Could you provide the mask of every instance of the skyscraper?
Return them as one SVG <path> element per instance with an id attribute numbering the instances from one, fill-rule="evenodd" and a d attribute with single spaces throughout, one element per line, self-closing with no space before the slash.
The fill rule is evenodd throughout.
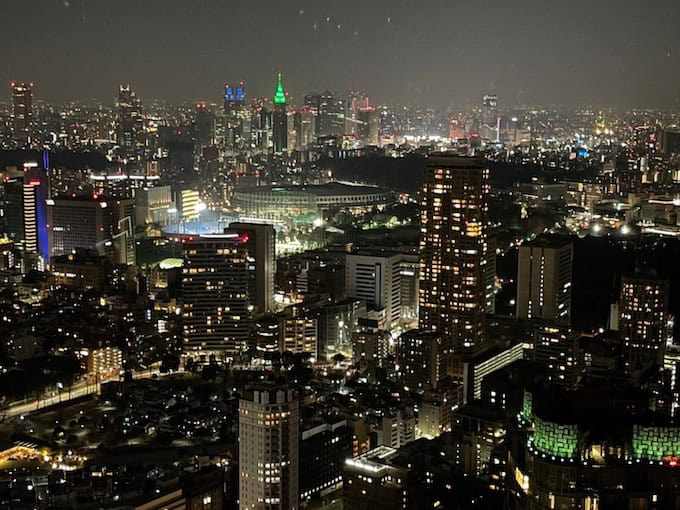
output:
<path id="1" fill-rule="evenodd" d="M 552 321 L 559 321 L 564 324 L 568 324 L 571 313 L 571 298 L 573 249 L 571 240 L 563 237 L 549 237 L 543 236 L 521 246 L 519 252 L 517 294 L 517 317 L 524 319 L 536 319 Z"/>
<path id="2" fill-rule="evenodd" d="M 379 145 L 380 117 L 379 111 L 371 107 L 359 109 L 357 114 L 358 124 L 357 134 L 359 139 L 361 139 L 365 144 L 375 146 Z"/>
<path id="3" fill-rule="evenodd" d="M 50 197 L 49 190 L 49 180 L 46 168 L 39 167 L 36 163 L 28 163 L 24 165 L 22 174 L 7 181 L 5 185 L 5 214 L 8 233 L 10 238 L 21 247 L 26 254 L 39 254 L 45 263 L 50 257 L 48 236 L 47 201 Z"/>
<path id="4" fill-rule="evenodd" d="M 221 120 L 223 127 L 223 141 L 226 149 L 233 150 L 246 146 L 249 141 L 250 129 L 251 113 L 246 104 L 245 97 L 245 85 L 242 80 L 236 87 L 226 84 L 224 90 L 224 115 Z"/>
<path id="5" fill-rule="evenodd" d="M 636 275 L 622 278 L 619 308 L 619 329 L 623 345 L 624 362 L 627 370 L 632 371 L 638 366 L 645 368 L 651 365 L 662 366 L 666 346 L 670 334 L 669 327 L 668 301 L 669 297 L 669 282 L 652 276 Z"/>
<path id="6" fill-rule="evenodd" d="M 236 88 L 228 84 L 225 84 L 224 95 L 224 108 L 225 114 L 239 110 L 244 107 L 245 97 L 245 85 L 242 80 Z"/>
<path id="7" fill-rule="evenodd" d="M 479 133 L 485 138 L 495 141 L 499 141 L 499 126 L 500 128 L 498 113 L 498 97 L 494 94 L 484 95 L 481 116 L 482 125 Z"/>
<path id="8" fill-rule="evenodd" d="M 251 331 L 251 314 L 248 287 L 249 280 L 246 243 L 248 238 L 233 231 L 222 234 L 204 235 L 197 238 L 185 239 L 183 246 L 184 265 L 182 275 L 182 306 L 183 338 L 186 352 L 200 355 L 214 353 L 229 356 L 234 356 L 245 350 Z"/>
<path id="9" fill-rule="evenodd" d="M 33 83 L 25 82 L 11 82 L 12 102 L 12 121 L 14 140 L 18 143 L 22 145 L 30 142 L 31 138 L 33 123 L 33 114 L 32 99 Z"/>
<path id="10" fill-rule="evenodd" d="M 484 346 L 484 315 L 494 311 L 495 253 L 493 239 L 489 234 L 488 216 L 490 187 L 489 180 L 489 171 L 483 160 L 443 154 L 434 154 L 429 158 L 422 189 L 421 218 L 419 312 L 420 328 L 439 332 L 445 337 L 450 337 L 455 354 L 475 351 Z"/>
<path id="11" fill-rule="evenodd" d="M 239 405 L 239 508 L 243 510 L 259 509 L 278 510 L 296 510 L 298 506 L 298 489 L 300 425 L 299 403 L 292 390 L 284 386 L 276 386 L 261 384 L 247 389 Z"/>
<path id="12" fill-rule="evenodd" d="M 288 124 L 286 104 L 286 98 L 282 83 L 282 76 L 279 72 L 277 85 L 274 100 L 274 108 L 272 114 L 272 129 L 273 151 L 276 155 L 288 150 Z"/>
<path id="13" fill-rule="evenodd" d="M 251 302 L 256 313 L 266 313 L 271 312 L 275 309 L 274 295 L 275 291 L 274 284 L 274 279 L 276 271 L 275 246 L 276 235 L 273 226 L 265 224 L 231 223 L 228 229 L 242 235 L 248 251 L 248 263 L 252 266 L 250 270 L 249 293 Z"/>
<path id="14" fill-rule="evenodd" d="M 215 131 L 215 119 L 213 113 L 208 108 L 207 104 L 204 102 L 196 102 L 194 130 L 194 135 L 197 146 L 201 149 L 214 143 Z"/>
<path id="15" fill-rule="evenodd" d="M 121 148 L 123 157 L 130 158 L 134 157 L 139 149 L 144 146 L 144 123 L 142 113 L 142 102 L 131 88 L 129 84 L 119 86 L 118 106 L 117 142 Z"/>
<path id="16" fill-rule="evenodd" d="M 303 150 L 308 148 L 316 142 L 316 125 L 317 115 L 312 109 L 305 105 L 295 114 L 295 128 L 297 135 L 297 140 L 296 147 Z"/>
<path id="17" fill-rule="evenodd" d="M 345 129 L 346 103 L 345 99 L 338 98 L 334 91 L 327 91 L 319 96 L 318 115 L 317 127 L 319 136 L 343 136 Z"/>

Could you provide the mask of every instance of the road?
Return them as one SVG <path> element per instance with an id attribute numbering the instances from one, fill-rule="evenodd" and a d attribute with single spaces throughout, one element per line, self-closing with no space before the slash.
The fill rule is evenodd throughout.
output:
<path id="1" fill-rule="evenodd" d="M 72 386 L 70 390 L 66 389 L 62 390 L 58 395 L 51 396 L 28 402 L 18 402 L 10 405 L 6 413 L 8 417 L 22 415 L 57 404 L 99 392 L 99 384 L 92 383 L 88 384 L 81 384 Z"/>
<path id="2" fill-rule="evenodd" d="M 118 378 L 109 378 L 97 383 L 84 381 L 71 386 L 70 388 L 63 388 L 57 394 L 42 398 L 38 400 L 16 402 L 9 405 L 6 414 L 7 417 L 11 417 L 23 415 L 61 403 L 80 398 L 85 396 L 99 393 L 101 384 L 102 383 L 118 380 Z M 160 377 L 169 374 L 160 374 L 157 369 L 149 369 L 142 371 L 133 373 L 133 379 L 146 379 L 151 378 L 155 373 Z"/>

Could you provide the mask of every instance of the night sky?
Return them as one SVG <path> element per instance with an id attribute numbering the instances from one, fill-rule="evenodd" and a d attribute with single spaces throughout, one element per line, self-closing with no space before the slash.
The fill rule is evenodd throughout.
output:
<path id="1" fill-rule="evenodd" d="M 0 7 L 0 79 L 35 81 L 35 97 L 53 101 L 89 98 L 113 100 L 119 82 L 130 82 L 143 99 L 157 98 L 175 101 L 218 100 L 225 81 L 246 80 L 249 94 L 273 94 L 276 72 L 283 72 L 287 91 L 295 98 L 312 89 L 365 90 L 375 103 L 411 103 L 441 107 L 479 102 L 479 96 L 494 89 L 504 105 L 530 103 L 551 104 L 679 107 L 680 99 L 680 3 L 676 0 L 569 0 L 462 1 L 458 0 L 242 0 L 4 0 Z M 8 86 L 0 99 L 8 99 Z"/>

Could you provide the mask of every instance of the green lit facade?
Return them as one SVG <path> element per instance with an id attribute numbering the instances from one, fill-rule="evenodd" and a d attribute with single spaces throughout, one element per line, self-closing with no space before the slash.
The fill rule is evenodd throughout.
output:
<path id="1" fill-rule="evenodd" d="M 578 454 L 579 436 L 578 425 L 564 424 L 559 424 L 543 420 L 537 417 L 534 419 L 534 434 L 533 439 L 535 448 L 540 452 L 553 456 L 566 459 L 572 459 Z"/>
<path id="2" fill-rule="evenodd" d="M 274 108 L 272 114 L 272 145 L 274 154 L 280 154 L 286 152 L 288 148 L 288 119 L 286 107 L 286 98 L 282 82 L 282 76 L 279 72 L 278 80 L 274 97 Z"/>
<path id="3" fill-rule="evenodd" d="M 680 453 L 680 428 L 676 427 L 651 427 L 635 425 L 633 428 L 633 433 L 632 446 L 634 459 L 642 459 L 660 461 L 667 457 L 677 457 Z"/>
<path id="4" fill-rule="evenodd" d="M 278 80 L 275 94 L 274 99 L 274 104 L 286 104 L 286 98 L 282 82 L 282 75 L 280 72 L 278 75 Z"/>
<path id="5" fill-rule="evenodd" d="M 521 415 L 523 419 L 527 421 L 531 421 L 533 412 L 533 395 L 528 391 L 524 391 L 522 411 Z"/>

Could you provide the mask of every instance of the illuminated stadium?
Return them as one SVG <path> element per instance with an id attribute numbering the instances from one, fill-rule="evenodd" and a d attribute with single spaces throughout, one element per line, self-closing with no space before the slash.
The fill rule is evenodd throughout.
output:
<path id="1" fill-rule="evenodd" d="M 388 190 L 374 186 L 362 185 L 356 185 L 340 182 L 332 182 L 327 184 L 317 185 L 297 185 L 261 186 L 235 189 L 231 205 L 242 213 L 242 217 L 281 221 L 292 218 L 315 218 L 323 211 L 333 209 L 348 209 L 353 212 L 359 212 L 387 205 L 392 199 L 392 195 Z"/>

